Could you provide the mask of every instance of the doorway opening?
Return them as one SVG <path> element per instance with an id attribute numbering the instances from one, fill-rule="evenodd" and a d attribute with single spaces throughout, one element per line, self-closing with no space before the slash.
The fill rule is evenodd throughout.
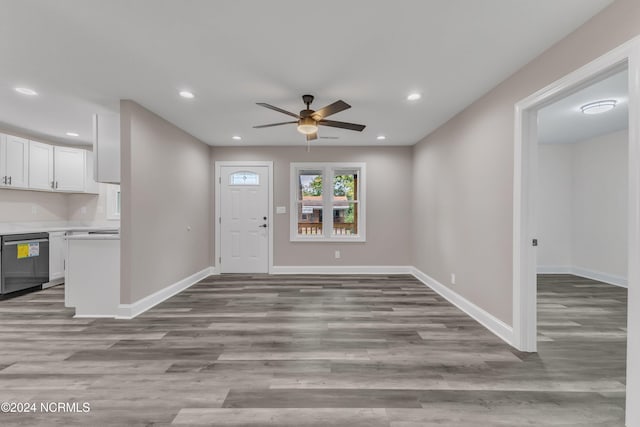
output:
<path id="1" fill-rule="evenodd" d="M 640 399 L 640 380 L 638 368 L 634 361 L 640 360 L 640 245 L 640 36 L 628 42 L 517 103 L 515 109 L 514 210 L 513 283 L 513 327 L 514 345 L 522 351 L 535 352 L 537 347 L 537 239 L 538 176 L 539 172 L 538 155 L 538 111 L 585 88 L 626 70 L 628 74 L 629 108 L 628 112 L 627 177 L 627 231 L 628 235 L 627 254 L 628 305 L 627 310 L 627 344 L 626 419 L 627 425 L 637 425 L 640 421 L 640 410 L 632 404 Z"/>

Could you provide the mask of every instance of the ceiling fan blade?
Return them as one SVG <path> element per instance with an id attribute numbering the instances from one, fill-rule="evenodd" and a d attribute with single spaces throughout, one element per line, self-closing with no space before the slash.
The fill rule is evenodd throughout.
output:
<path id="1" fill-rule="evenodd" d="M 366 126 L 364 125 L 336 121 L 326 120 L 321 120 L 317 123 L 320 125 L 326 126 L 346 129 L 356 131 L 360 131 L 364 130 Z"/>
<path id="2" fill-rule="evenodd" d="M 317 132 L 312 134 L 307 134 L 306 136 L 306 140 L 309 141 L 313 140 L 318 139 L 318 137 Z"/>
<path id="3" fill-rule="evenodd" d="M 277 111 L 291 116 L 299 119 L 301 117 L 300 116 L 296 114 L 282 109 L 266 103 L 257 103 L 257 105 L 263 106 L 263 107 Z"/>
<path id="4" fill-rule="evenodd" d="M 291 121 L 287 122 L 284 122 L 268 124 L 263 125 L 253 126 L 253 128 L 263 128 L 277 126 L 288 124 L 293 124 L 298 122 L 296 121 Z"/>
<path id="5" fill-rule="evenodd" d="M 314 120 L 321 120 L 326 117 L 345 110 L 351 108 L 351 106 L 342 100 L 339 100 L 314 112 L 311 116 Z"/>

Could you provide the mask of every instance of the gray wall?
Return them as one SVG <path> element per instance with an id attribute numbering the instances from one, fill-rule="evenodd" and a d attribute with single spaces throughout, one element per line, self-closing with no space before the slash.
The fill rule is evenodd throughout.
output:
<path id="1" fill-rule="evenodd" d="M 266 160 L 274 162 L 274 206 L 287 206 L 287 214 L 273 215 L 274 237 L 274 266 L 325 266 L 410 265 L 411 215 L 411 166 L 411 147 L 321 147 L 314 144 L 308 153 L 302 141 L 299 147 L 213 147 L 211 151 L 211 166 L 213 170 L 215 161 Z M 330 243 L 290 242 L 289 220 L 290 162 L 322 162 L 366 162 L 366 243 Z M 341 250 L 341 259 L 334 259 L 334 250 Z"/>
<path id="2" fill-rule="evenodd" d="M 611 276 L 625 280 L 627 276 L 628 158 L 628 131 L 624 130 L 571 144 L 556 144 L 540 145 L 538 159 L 539 177 L 537 214 L 540 243 L 537 251 L 539 268 L 543 271 L 559 271 L 577 269 Z"/>
<path id="3" fill-rule="evenodd" d="M 414 265 L 437 280 L 506 323 L 512 325 L 512 272 L 514 133 L 514 104 L 529 95 L 639 34 L 640 30 L 640 3 L 636 0 L 618 0 L 599 14 L 450 120 L 414 147 L 414 182 L 421 184 L 414 186 Z M 457 285 L 450 285 L 449 278 L 452 272 L 457 273 Z"/>
<path id="4" fill-rule="evenodd" d="M 122 168 L 121 185 L 122 193 L 121 234 L 121 303 L 127 304 L 132 303 L 191 275 L 211 265 L 210 239 L 211 233 L 211 177 L 209 147 L 180 129 L 134 102 L 123 100 L 121 104 L 121 154 Z"/>

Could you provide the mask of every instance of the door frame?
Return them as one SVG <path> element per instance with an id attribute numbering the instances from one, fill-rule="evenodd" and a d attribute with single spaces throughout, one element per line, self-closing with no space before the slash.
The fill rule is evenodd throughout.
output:
<path id="1" fill-rule="evenodd" d="M 273 238 L 273 226 L 274 222 L 273 217 L 274 213 L 273 204 L 273 190 L 274 186 L 273 179 L 273 161 L 215 161 L 214 188 L 214 202 L 215 204 L 214 208 L 215 212 L 213 229 L 214 231 L 214 255 L 215 253 L 214 266 L 215 270 L 219 273 L 221 272 L 221 264 L 220 260 L 221 248 L 220 216 L 221 196 L 221 168 L 225 166 L 236 167 L 254 167 L 259 166 L 268 168 L 268 175 L 269 179 L 268 188 L 268 210 L 269 214 L 268 221 L 268 274 L 272 274 L 273 268 L 273 249 L 274 245 Z"/>
<path id="2" fill-rule="evenodd" d="M 638 364 L 640 360 L 640 36 L 634 38 L 515 104 L 515 117 L 513 235 L 513 345 L 521 351 L 533 352 L 537 351 L 537 311 L 536 252 L 531 240 L 536 237 L 536 202 L 535 198 L 537 183 L 537 113 L 539 109 L 599 80 L 623 69 L 628 68 L 629 111 L 628 234 L 628 303 L 627 338 L 627 398 L 626 413 L 627 425 L 640 425 L 640 408 L 632 402 L 640 402 L 640 370 Z"/>

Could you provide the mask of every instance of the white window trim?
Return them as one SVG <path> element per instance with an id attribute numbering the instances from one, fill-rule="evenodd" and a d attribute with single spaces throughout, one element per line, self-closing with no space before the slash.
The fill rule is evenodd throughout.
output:
<path id="1" fill-rule="evenodd" d="M 366 242 L 366 164 L 362 162 L 324 162 L 320 163 L 312 162 L 296 162 L 290 164 L 290 242 Z M 333 215 L 325 215 L 326 211 L 333 213 L 332 204 L 334 169 L 359 169 L 360 173 L 359 180 L 358 209 L 358 235 L 336 236 L 332 235 L 333 227 Z M 332 195 L 323 199 L 323 235 L 298 236 L 297 202 L 298 176 L 299 170 L 321 170 L 323 174 L 323 195 Z"/>
<path id="2" fill-rule="evenodd" d="M 106 220 L 120 220 L 121 216 L 121 213 L 117 211 L 117 194 L 120 190 L 120 185 L 110 184 L 106 184 Z M 122 201 L 122 197 L 120 200 Z"/>

